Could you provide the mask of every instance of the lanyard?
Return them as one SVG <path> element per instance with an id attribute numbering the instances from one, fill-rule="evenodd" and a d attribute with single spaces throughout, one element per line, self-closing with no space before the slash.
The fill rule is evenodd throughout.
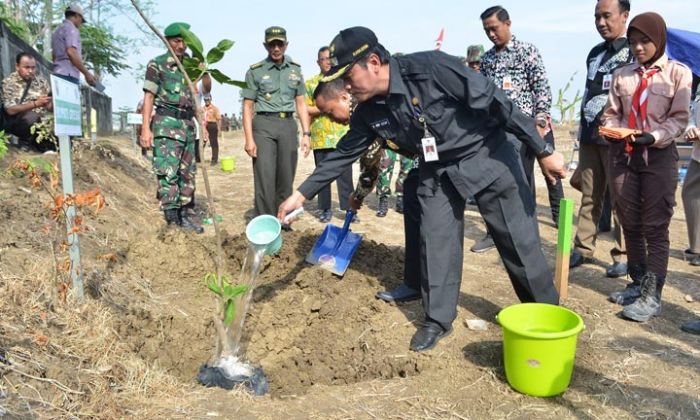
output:
<path id="1" fill-rule="evenodd" d="M 413 117 L 423 128 L 424 132 L 424 138 L 431 136 L 422 108 L 420 106 L 419 99 L 416 97 L 412 97 L 411 101 Z"/>

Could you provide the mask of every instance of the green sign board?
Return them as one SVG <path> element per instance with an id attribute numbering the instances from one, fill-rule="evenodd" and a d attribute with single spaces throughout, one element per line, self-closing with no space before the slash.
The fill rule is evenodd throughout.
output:
<path id="1" fill-rule="evenodd" d="M 59 77 L 52 75 L 51 80 L 52 93 L 53 97 L 54 119 L 55 125 L 54 129 L 57 136 L 61 136 L 65 135 L 72 136 L 82 136 L 81 111 L 81 105 L 79 85 L 68 81 Z"/>

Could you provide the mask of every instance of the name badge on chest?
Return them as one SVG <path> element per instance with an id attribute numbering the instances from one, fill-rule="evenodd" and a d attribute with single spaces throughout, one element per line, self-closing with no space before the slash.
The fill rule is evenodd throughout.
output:
<path id="1" fill-rule="evenodd" d="M 602 89 L 605 90 L 609 90 L 612 86 L 612 78 L 614 77 L 610 74 L 606 74 L 603 78 Z"/>
<path id="2" fill-rule="evenodd" d="M 502 88 L 504 91 L 508 91 L 513 89 L 513 84 L 512 80 L 510 76 L 504 76 L 503 81 Z"/>

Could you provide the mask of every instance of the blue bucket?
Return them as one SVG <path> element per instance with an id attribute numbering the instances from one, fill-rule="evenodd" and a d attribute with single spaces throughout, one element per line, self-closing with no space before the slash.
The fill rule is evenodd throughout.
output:
<path id="1" fill-rule="evenodd" d="M 276 217 L 269 215 L 259 215 L 249 222 L 246 228 L 246 236 L 249 242 L 257 248 L 265 248 L 266 255 L 274 255 L 278 253 L 282 246 L 281 225 L 279 221 Z"/>

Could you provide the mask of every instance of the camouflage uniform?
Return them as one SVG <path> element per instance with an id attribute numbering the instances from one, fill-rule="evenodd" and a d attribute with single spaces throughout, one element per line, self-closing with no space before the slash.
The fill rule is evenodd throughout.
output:
<path id="1" fill-rule="evenodd" d="M 0 129 L 4 129 L 8 134 L 13 134 L 19 138 L 20 144 L 34 148 L 42 152 L 46 150 L 56 149 L 52 142 L 46 141 L 39 144 L 35 141 L 36 136 L 31 133 L 31 127 L 49 116 L 50 112 L 45 107 L 38 107 L 11 116 L 6 115 L 5 127 L 0 127 Z M 40 97 L 49 95 L 51 90 L 48 82 L 39 75 L 36 75 L 29 88 L 23 101 L 22 96 L 26 87 L 27 82 L 15 71 L 3 80 L 2 85 L 2 102 L 5 109 L 19 105 L 29 103 L 36 100 Z"/>
<path id="2" fill-rule="evenodd" d="M 411 158 L 410 153 L 397 147 L 397 154 L 401 154 L 402 159 L 412 162 L 405 180 L 406 189 L 405 195 L 396 203 L 400 202 L 403 215 L 405 242 L 404 284 L 411 290 L 420 290 L 420 277 L 421 273 L 420 264 L 420 206 L 417 194 L 419 175 L 418 166 L 420 161 L 419 157 Z M 362 202 L 369 193 L 373 190 L 380 175 L 380 165 L 385 148 L 396 145 L 381 138 L 377 138 L 360 158 L 360 168 L 361 172 L 358 178 L 356 189 L 353 193 L 355 199 Z M 378 298 L 385 299 L 378 294 Z"/>
<path id="3" fill-rule="evenodd" d="M 409 171 L 413 168 L 413 159 L 399 155 L 394 151 L 390 149 L 386 149 L 382 155 L 380 165 L 380 174 L 377 186 L 377 193 L 380 199 L 387 199 L 391 194 L 391 188 L 390 186 L 394 168 L 397 158 L 400 160 L 400 171 L 395 184 L 395 191 L 399 201 L 403 194 L 403 184 Z"/>
<path id="4" fill-rule="evenodd" d="M 36 100 L 41 96 L 49 95 L 51 91 L 49 83 L 42 77 L 37 75 L 31 84 L 27 92 L 25 99 L 20 103 L 21 98 L 27 82 L 15 71 L 3 80 L 2 85 L 2 101 L 5 109 L 7 108 Z M 37 108 L 31 111 L 42 117 L 47 114 L 47 109 L 43 108 Z"/>
<path id="5" fill-rule="evenodd" d="M 355 191 L 354 196 L 361 201 L 367 196 L 376 185 L 377 193 L 382 187 L 382 177 L 387 177 L 385 184 L 388 192 L 390 182 L 391 174 L 396 157 L 400 157 L 401 163 L 401 171 L 396 185 L 397 195 L 400 198 L 403 194 L 403 183 L 411 170 L 418 168 L 419 159 L 408 157 L 409 152 L 403 150 L 399 151 L 395 151 L 388 148 L 396 145 L 392 142 L 377 137 L 360 159 L 360 173 Z M 387 155 L 392 157 L 390 163 L 392 168 L 387 171 L 384 165 L 389 161 Z M 385 172 L 389 173 L 388 177 Z"/>
<path id="6" fill-rule="evenodd" d="M 194 103 L 184 78 L 170 54 L 166 53 L 150 61 L 148 65 L 143 89 L 155 95 L 154 103 L 156 111 L 152 121 L 152 129 L 154 137 L 153 156 L 153 167 L 158 183 L 158 195 L 162 210 L 181 208 L 191 202 L 194 196 L 196 167 L 195 160 L 195 128 L 193 120 Z"/>

